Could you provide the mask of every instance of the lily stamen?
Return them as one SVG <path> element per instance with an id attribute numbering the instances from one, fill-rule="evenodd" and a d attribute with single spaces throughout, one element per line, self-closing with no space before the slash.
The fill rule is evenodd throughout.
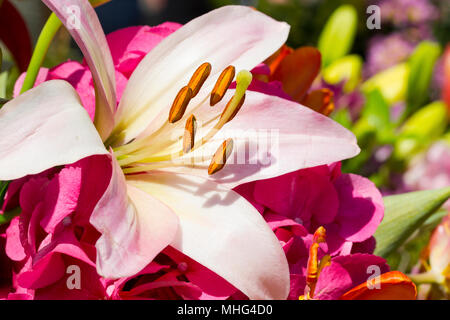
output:
<path id="1" fill-rule="evenodd" d="M 249 71 L 243 70 L 238 73 L 236 80 L 236 89 L 235 94 L 229 102 L 225 108 L 220 118 L 218 125 L 221 128 L 225 124 L 233 119 L 241 108 L 245 100 L 245 94 L 253 79 L 252 75 Z"/>
<path id="2" fill-rule="evenodd" d="M 245 95 L 248 88 L 252 81 L 252 75 L 249 71 L 243 70 L 236 75 L 236 86 L 235 93 L 226 106 L 221 114 L 217 123 L 210 131 L 195 143 L 196 123 L 195 118 L 192 114 L 186 122 L 184 135 L 179 137 L 182 141 L 182 147 L 180 151 L 168 154 L 154 155 L 151 150 L 148 150 L 149 147 L 144 144 L 138 148 L 143 151 L 126 156 L 122 153 L 118 161 L 122 167 L 138 163 L 147 165 L 124 169 L 124 172 L 129 173 L 142 172 L 150 168 L 154 169 L 157 161 L 159 162 L 158 167 L 162 165 L 164 168 L 170 161 L 174 165 L 180 165 L 184 163 L 177 160 L 187 153 L 195 151 L 207 143 L 221 130 L 223 126 L 234 118 L 242 107 L 245 101 Z M 201 73 L 201 69 L 207 69 L 207 65 L 204 64 L 197 69 L 197 76 L 194 74 L 193 78 L 199 77 Z M 210 167 L 212 174 L 222 169 L 223 167 L 217 166 Z M 195 163 L 197 160 L 202 161 L 202 159 L 191 159 L 191 163 Z M 187 85 L 184 89 L 193 92 Z"/>
<path id="3" fill-rule="evenodd" d="M 233 80 L 235 76 L 235 67 L 233 66 L 228 66 L 221 74 L 218 79 L 216 83 L 214 88 L 211 93 L 210 103 L 211 107 L 215 105 L 222 100 L 225 94 Z"/>
<path id="4" fill-rule="evenodd" d="M 313 242 L 309 250 L 309 256 L 307 264 L 306 277 L 306 285 L 304 295 L 300 296 L 298 300 L 308 300 L 314 298 L 315 290 L 318 279 L 322 269 L 330 264 L 331 258 L 329 255 L 325 255 L 319 262 L 318 256 L 319 244 L 326 241 L 326 232 L 325 228 L 321 226 L 315 231 L 313 238 Z"/>
<path id="5" fill-rule="evenodd" d="M 183 139 L 183 151 L 184 153 L 188 153 L 194 148 L 195 142 L 195 135 L 197 127 L 196 119 L 194 115 L 191 115 L 186 122 L 185 129 L 185 131 Z"/>
<path id="6" fill-rule="evenodd" d="M 170 110 L 169 116 L 169 120 L 167 120 L 171 123 L 174 123 L 181 119 L 183 116 L 189 103 L 193 96 L 193 91 L 187 85 L 180 90 L 175 99 Z"/>
<path id="7" fill-rule="evenodd" d="M 192 98 L 194 98 L 198 93 L 206 80 L 209 76 L 212 68 L 210 63 L 206 62 L 205 62 L 195 71 L 189 82 L 188 86 L 192 91 Z"/>
<path id="8" fill-rule="evenodd" d="M 223 142 L 221 146 L 218 148 L 211 161 L 210 165 L 208 169 L 208 175 L 212 175 L 218 172 L 223 169 L 225 165 L 227 160 L 231 154 L 233 149 L 234 144 L 232 139 L 227 139 L 227 140 Z"/>

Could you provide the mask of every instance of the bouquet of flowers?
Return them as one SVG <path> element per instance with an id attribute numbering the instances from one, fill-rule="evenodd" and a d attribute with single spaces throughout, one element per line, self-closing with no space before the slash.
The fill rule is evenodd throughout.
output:
<path id="1" fill-rule="evenodd" d="M 292 41 L 291 23 L 270 14 L 270 8 L 290 8 L 293 3 L 261 1 L 261 6 L 222 5 L 184 24 L 169 21 L 155 26 L 129 26 L 105 35 L 95 8 L 111 1 L 103 0 L 41 0 L 52 11 L 34 46 L 19 9 L 9 0 L 0 1 L 0 40 L 4 43 L 0 85 L 0 300 L 108 299 L 113 300 L 262 300 L 384 300 L 448 299 L 450 287 L 450 226 L 448 200 L 450 196 L 450 50 L 438 42 L 428 30 L 410 31 L 437 19 L 438 9 L 424 0 L 416 14 L 398 16 L 392 0 L 366 4 L 374 8 L 373 25 L 377 24 L 376 8 L 393 13 L 381 21 L 398 27 L 397 33 L 371 37 L 367 55 L 352 53 L 361 17 L 357 7 L 347 4 L 336 8 L 319 30 L 316 47 Z M 50 44 L 69 43 L 71 37 L 83 55 L 78 60 L 63 50 L 53 57 Z M 395 60 L 385 61 L 391 50 L 395 51 Z"/>

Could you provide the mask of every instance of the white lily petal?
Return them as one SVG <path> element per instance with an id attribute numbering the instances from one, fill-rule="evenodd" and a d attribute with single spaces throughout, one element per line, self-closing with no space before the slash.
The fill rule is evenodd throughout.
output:
<path id="1" fill-rule="evenodd" d="M 136 274 L 152 261 L 159 253 L 173 241 L 178 227 L 178 218 L 170 209 L 161 202 L 141 190 L 126 184 L 125 177 L 116 160 L 112 156 L 112 174 L 110 184 L 91 215 L 90 222 L 102 235 L 96 243 L 97 255 L 96 263 L 98 273 L 106 278 L 114 279 L 132 276 Z"/>
<path id="2" fill-rule="evenodd" d="M 114 114 L 116 107 L 116 92 L 115 71 L 112 58 L 106 38 L 95 11 L 88 0 L 42 0 L 58 17 L 66 27 L 78 45 L 84 56 L 90 68 L 96 87 L 96 93 L 97 95 L 95 125 L 103 140 L 107 138 L 111 132 L 114 126 Z"/>
<path id="3" fill-rule="evenodd" d="M 0 180 L 13 180 L 31 174 L 36 174 L 55 166 L 73 163 L 83 158 L 93 155 L 108 154 L 88 114 L 82 106 L 78 94 L 69 83 L 59 80 L 45 82 L 17 97 L 3 106 L 0 110 Z"/>
<path id="4" fill-rule="evenodd" d="M 333 120 L 297 103 L 280 98 L 259 93 L 247 91 L 244 105 L 235 118 L 224 126 L 206 145 L 182 157 L 182 162 L 188 165 L 169 167 L 167 171 L 197 175 L 211 179 L 225 186 L 232 188 L 246 182 L 271 178 L 301 169 L 335 162 L 356 156 L 360 151 L 355 136 L 349 131 Z M 233 153 L 222 170 L 212 176 L 208 176 L 208 169 L 212 156 L 223 141 L 231 137 L 234 142 Z M 217 111 L 205 104 L 195 113 L 203 116 L 203 120 L 218 118 L 222 108 Z M 159 140 L 172 142 L 183 131 L 177 130 L 178 135 L 163 132 L 157 136 Z M 181 142 L 172 143 L 169 153 L 181 149 Z M 198 142 L 208 130 L 199 129 Z M 162 142 L 155 139 L 155 143 Z M 195 158 L 195 162 L 190 161 Z"/>
<path id="5" fill-rule="evenodd" d="M 166 204 L 178 215 L 180 223 L 178 232 L 172 246 L 215 272 L 244 293 L 252 299 L 285 299 L 289 291 L 289 272 L 286 257 L 277 238 L 257 210 L 243 198 L 233 191 L 228 190 L 213 182 L 199 177 L 160 172 L 156 172 L 148 175 L 137 175 L 127 177 L 128 183 L 140 188 Z"/>
<path id="6" fill-rule="evenodd" d="M 242 6 L 226 6 L 210 12 L 191 21 L 166 38 L 146 56 L 133 73 L 121 100 L 116 116 L 116 126 L 113 137 L 116 145 L 128 142 L 139 135 L 148 135 L 157 130 L 163 123 L 167 121 L 169 109 L 179 90 L 188 83 L 195 70 L 204 62 L 209 62 L 212 66 L 212 71 L 199 94 L 191 101 L 190 108 L 207 98 L 220 73 L 229 65 L 234 65 L 237 70 L 245 69 L 250 70 L 263 61 L 279 48 L 286 41 L 289 31 L 289 25 L 275 20 L 251 8 Z"/>

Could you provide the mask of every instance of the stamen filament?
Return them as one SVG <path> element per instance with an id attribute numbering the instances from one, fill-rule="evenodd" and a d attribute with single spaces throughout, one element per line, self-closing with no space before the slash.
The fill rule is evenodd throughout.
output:
<path id="1" fill-rule="evenodd" d="M 236 88 L 235 93 L 233 97 L 227 105 L 222 114 L 219 121 L 218 126 L 220 128 L 228 122 L 234 118 L 244 102 L 245 98 L 245 94 L 253 79 L 252 75 L 248 70 L 243 70 L 238 73 L 236 80 Z"/>

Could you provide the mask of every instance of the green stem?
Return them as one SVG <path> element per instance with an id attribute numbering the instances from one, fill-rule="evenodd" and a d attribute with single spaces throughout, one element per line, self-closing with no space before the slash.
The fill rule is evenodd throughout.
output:
<path id="1" fill-rule="evenodd" d="M 21 91 L 21 93 L 33 88 L 35 82 L 48 50 L 52 41 L 62 24 L 56 15 L 52 13 L 46 23 L 40 34 L 28 68 L 26 75 Z"/>
<path id="2" fill-rule="evenodd" d="M 439 280 L 433 272 L 429 271 L 428 272 L 416 274 L 409 274 L 408 277 L 413 281 L 418 284 L 431 283 L 437 283 L 441 282 Z"/>

